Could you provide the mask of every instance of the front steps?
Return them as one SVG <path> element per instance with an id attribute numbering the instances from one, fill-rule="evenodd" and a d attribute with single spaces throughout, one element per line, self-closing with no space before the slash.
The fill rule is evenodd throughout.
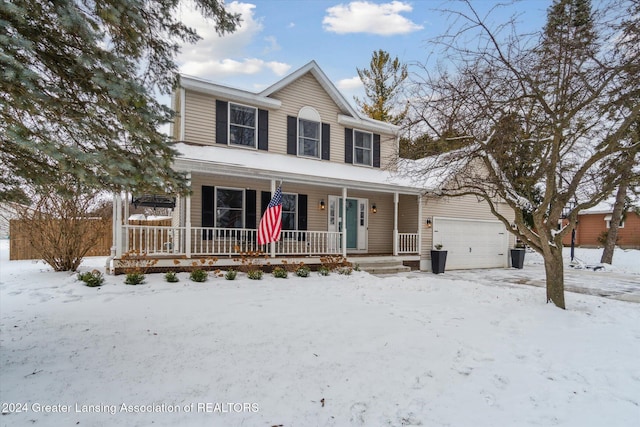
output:
<path id="1" fill-rule="evenodd" d="M 402 260 L 369 260 L 365 258 L 349 258 L 349 261 L 352 263 L 353 267 L 359 266 L 360 270 L 365 271 L 371 274 L 379 275 L 386 274 L 394 274 L 411 271 L 411 267 L 404 266 Z"/>

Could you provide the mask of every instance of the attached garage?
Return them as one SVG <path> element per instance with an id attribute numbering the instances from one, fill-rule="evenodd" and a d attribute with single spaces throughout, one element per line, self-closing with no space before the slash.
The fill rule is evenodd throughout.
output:
<path id="1" fill-rule="evenodd" d="M 504 224 L 498 221 L 433 217 L 433 244 L 443 244 L 443 250 L 448 250 L 446 265 L 446 270 L 483 268 L 508 267 L 509 239 Z"/>

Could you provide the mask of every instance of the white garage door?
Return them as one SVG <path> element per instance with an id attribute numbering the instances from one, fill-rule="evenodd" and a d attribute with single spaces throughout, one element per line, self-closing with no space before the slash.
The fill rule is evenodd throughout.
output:
<path id="1" fill-rule="evenodd" d="M 446 265 L 446 269 L 450 270 L 457 269 L 508 267 L 508 233 L 503 224 L 497 221 L 467 220 L 462 219 L 440 218 L 435 217 L 433 221 L 433 238 L 434 244 L 441 243 L 444 250 L 448 250 Z"/>

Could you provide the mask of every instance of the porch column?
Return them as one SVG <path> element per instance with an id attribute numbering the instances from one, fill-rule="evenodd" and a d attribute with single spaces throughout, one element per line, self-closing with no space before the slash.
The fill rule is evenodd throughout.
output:
<path id="1" fill-rule="evenodd" d="M 270 245 L 270 256 L 275 259 L 276 253 L 276 242 L 271 242 Z M 272 179 L 271 182 L 271 197 L 273 197 L 276 191 L 276 181 Z"/>
<path id="2" fill-rule="evenodd" d="M 127 226 L 129 225 L 128 222 L 130 215 L 130 193 L 125 191 L 125 198 L 123 202 L 124 211 L 124 215 L 122 219 L 121 223 Z M 129 229 L 126 227 L 123 228 L 127 231 L 124 234 L 124 244 L 125 252 L 129 251 Z"/>
<path id="3" fill-rule="evenodd" d="M 347 256 L 347 234 L 346 215 L 347 201 L 346 203 L 347 195 L 347 188 L 343 186 L 342 191 L 342 214 L 339 220 L 341 225 L 342 230 L 342 234 L 341 238 L 342 242 L 342 255 L 345 259 Z"/>
<path id="4" fill-rule="evenodd" d="M 114 195 L 115 214 L 113 222 L 114 232 L 114 236 L 115 256 L 119 258 L 123 253 L 123 234 L 122 211 L 122 193 L 118 193 Z"/>
<path id="5" fill-rule="evenodd" d="M 399 254 L 398 247 L 399 242 L 398 239 L 398 211 L 399 195 L 396 191 L 394 194 L 394 217 L 393 240 L 393 255 L 396 256 Z"/>
<path id="6" fill-rule="evenodd" d="M 191 216 L 191 195 L 189 194 L 185 196 L 185 255 L 187 259 L 191 258 L 192 243 Z M 188 174 L 187 177 L 188 182 L 188 186 L 191 187 L 191 174 Z"/>
<path id="7" fill-rule="evenodd" d="M 423 218 L 422 193 L 421 194 L 417 196 L 418 202 L 418 222 L 417 239 L 418 239 L 417 243 L 417 247 L 418 255 L 421 256 L 422 254 L 422 240 Z"/>

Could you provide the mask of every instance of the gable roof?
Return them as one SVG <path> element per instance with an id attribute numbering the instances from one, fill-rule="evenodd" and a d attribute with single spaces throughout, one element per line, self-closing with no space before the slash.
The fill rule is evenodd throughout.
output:
<path id="1" fill-rule="evenodd" d="M 343 113 L 359 118 L 357 111 L 351 105 L 338 90 L 332 82 L 320 68 L 316 62 L 312 60 L 305 65 L 269 87 L 259 94 L 267 97 L 289 85 L 307 73 L 311 73 Z"/>
<path id="2" fill-rule="evenodd" d="M 376 132 L 388 132 L 398 136 L 401 127 L 392 124 L 362 116 L 351 105 L 321 69 L 316 62 L 312 60 L 308 63 L 259 93 L 255 93 L 218 84 L 196 77 L 185 75 L 180 75 L 180 86 L 186 89 L 219 97 L 249 104 L 259 107 L 270 109 L 278 109 L 283 105 L 281 101 L 271 97 L 271 95 L 283 89 L 309 72 L 314 77 L 340 110 L 342 114 L 338 114 L 338 122 L 346 126 L 364 129 Z"/>

